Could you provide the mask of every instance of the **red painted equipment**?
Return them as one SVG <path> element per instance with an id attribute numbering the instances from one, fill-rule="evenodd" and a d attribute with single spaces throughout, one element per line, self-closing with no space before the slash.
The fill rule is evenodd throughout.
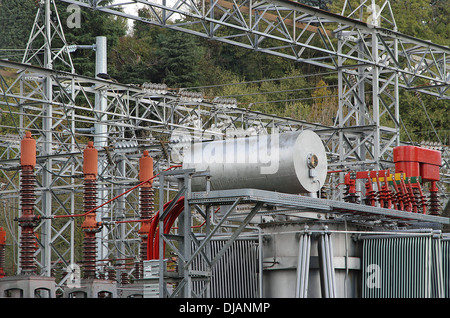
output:
<path id="1" fill-rule="evenodd" d="M 440 181 L 439 169 L 441 162 L 441 153 L 440 151 L 414 146 L 399 146 L 394 148 L 394 157 L 395 169 L 397 173 L 404 172 L 407 177 L 420 176 L 423 182 L 432 181 Z"/>
<path id="2" fill-rule="evenodd" d="M 420 176 L 423 182 L 431 182 L 429 201 L 429 213 L 432 215 L 438 215 L 440 207 L 438 196 L 436 182 L 440 180 L 439 170 L 441 163 L 441 153 L 440 151 L 414 146 L 399 146 L 394 149 L 394 160 L 396 171 L 405 173 L 407 177 Z M 423 203 L 426 200 L 422 193 L 420 187 L 414 188 L 412 190 L 414 195 L 420 197 Z"/>
<path id="3" fill-rule="evenodd" d="M 34 216 L 35 192 L 35 181 L 34 168 L 36 164 L 36 141 L 31 136 L 31 132 L 27 131 L 21 142 L 21 151 L 20 162 L 22 174 L 21 175 L 21 215 L 18 220 L 21 228 L 20 247 L 20 257 L 21 273 L 27 275 L 35 275 L 37 268 L 34 255 L 36 251 L 34 228 L 36 227 L 40 217 Z"/>
<path id="4" fill-rule="evenodd" d="M 154 191 L 152 186 L 153 180 L 153 158 L 149 156 L 148 151 L 144 151 L 142 156 L 139 161 L 139 179 L 140 183 L 145 182 L 140 188 L 140 197 L 141 219 L 148 220 L 141 223 L 141 227 L 138 232 L 141 238 L 140 254 L 140 258 L 138 276 L 141 276 L 143 268 L 141 262 L 147 258 L 147 248 L 148 236 L 150 229 L 150 219 L 154 213 L 153 205 L 154 207 Z"/>
<path id="5" fill-rule="evenodd" d="M 100 224 L 96 219 L 96 215 L 95 211 L 85 215 L 85 219 L 81 226 L 84 233 L 83 252 L 84 259 L 83 270 L 84 268 L 83 277 L 87 279 L 91 279 L 96 278 L 96 260 L 97 254 L 96 233 L 100 231 Z M 93 142 L 88 142 L 88 145 L 84 152 L 83 170 L 84 176 L 84 211 L 87 212 L 93 209 L 97 206 L 97 186 L 96 182 L 98 170 L 98 151 L 93 146 Z"/>
<path id="6" fill-rule="evenodd" d="M 397 209 L 417 213 L 419 212 L 437 215 L 440 207 L 437 192 L 436 182 L 440 180 L 439 169 L 441 162 L 441 154 L 439 151 L 413 146 L 399 146 L 394 149 L 395 174 L 393 176 L 389 170 L 350 172 L 345 175 L 344 183 L 346 187 L 344 200 L 348 202 L 356 203 L 360 200 L 356 192 L 356 179 L 365 179 L 365 204 L 375 206 L 378 202 L 380 207 Z M 427 204 L 427 200 L 422 191 L 422 186 L 424 182 L 431 182 L 429 204 Z"/>

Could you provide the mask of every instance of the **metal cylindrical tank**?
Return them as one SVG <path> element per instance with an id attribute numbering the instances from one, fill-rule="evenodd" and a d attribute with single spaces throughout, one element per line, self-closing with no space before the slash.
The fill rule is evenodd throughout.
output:
<path id="1" fill-rule="evenodd" d="M 311 130 L 295 132 L 252 136 L 244 138 L 229 139 L 202 143 L 194 143 L 188 148 L 184 150 L 183 169 L 193 168 L 197 171 L 206 171 L 210 173 L 211 190 L 251 188 L 288 193 L 299 193 L 318 192 L 324 183 L 327 175 L 327 161 L 325 148 L 319 136 Z M 192 183 L 192 191 L 204 191 L 207 183 L 201 178 L 193 178 Z"/>

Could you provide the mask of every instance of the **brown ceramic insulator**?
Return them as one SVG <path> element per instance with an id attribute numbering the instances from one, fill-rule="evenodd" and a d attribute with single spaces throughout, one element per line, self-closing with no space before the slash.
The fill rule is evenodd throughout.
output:
<path id="1" fill-rule="evenodd" d="M 96 278 L 96 263 L 97 253 L 96 234 L 98 231 L 98 224 L 96 220 L 96 214 L 93 212 L 87 214 L 83 223 L 81 226 L 83 231 L 85 234 L 83 248 L 83 277 L 86 279 L 92 279 Z M 85 178 L 84 191 L 84 211 L 86 212 L 90 211 L 96 207 L 97 199 L 97 188 L 96 179 L 89 178 Z"/>
<path id="2" fill-rule="evenodd" d="M 96 255 L 97 250 L 95 232 L 85 232 L 84 240 L 83 244 L 83 255 L 84 259 L 83 264 L 83 277 L 86 279 L 92 279 L 96 278 Z"/>
<path id="3" fill-rule="evenodd" d="M 116 272 L 114 267 L 111 266 L 106 269 L 106 270 L 108 274 L 108 280 L 115 281 L 116 281 Z"/>
<path id="4" fill-rule="evenodd" d="M 138 261 L 134 263 L 135 272 L 134 277 L 135 279 L 139 279 L 143 278 L 143 263 L 142 261 Z"/>
<path id="5" fill-rule="evenodd" d="M 121 273 L 121 285 L 125 285 L 129 284 L 129 280 L 128 273 L 124 271 L 124 272 Z"/>
<path id="6" fill-rule="evenodd" d="M 1 278 L 5 277 L 5 273 L 4 271 L 6 258 L 5 257 L 6 236 L 6 231 L 1 227 L 0 228 L 0 278 Z"/>
<path id="7" fill-rule="evenodd" d="M 37 270 L 37 266 L 35 260 L 36 244 L 33 228 L 27 227 L 22 228 L 20 240 L 20 256 L 21 274 L 28 275 L 35 275 Z"/>
<path id="8" fill-rule="evenodd" d="M 33 167 L 28 165 L 29 166 L 22 166 L 21 183 L 20 195 L 21 197 L 21 215 L 18 220 L 21 228 L 20 247 L 20 261 L 22 274 L 32 275 L 36 274 L 37 267 L 36 265 L 34 253 L 36 252 L 36 243 L 34 233 L 34 228 L 37 224 L 38 218 L 34 215 L 35 193 L 34 186 L 35 188 L 35 177 Z"/>
<path id="9" fill-rule="evenodd" d="M 87 212 L 93 209 L 97 206 L 97 186 L 96 179 L 87 179 L 87 177 L 84 181 L 84 212 Z"/>
<path id="10" fill-rule="evenodd" d="M 432 215 L 440 215 L 439 210 L 440 212 L 440 202 L 438 196 L 438 192 L 436 191 L 430 191 L 428 203 L 429 209 L 429 214 Z"/>
<path id="11" fill-rule="evenodd" d="M 153 188 L 149 187 L 142 187 L 140 190 L 140 210 L 141 218 L 143 219 L 147 219 L 151 217 L 152 217 L 154 210 L 154 193 Z"/>
<path id="12" fill-rule="evenodd" d="M 154 191 L 152 187 L 140 187 L 140 207 L 141 219 L 149 219 L 153 216 L 154 212 Z M 141 227 L 138 232 L 141 236 L 140 255 L 140 263 L 138 275 L 141 278 L 143 274 L 143 266 L 142 262 L 147 259 L 147 241 L 148 235 L 150 228 L 150 221 L 145 221 L 141 223 Z"/>

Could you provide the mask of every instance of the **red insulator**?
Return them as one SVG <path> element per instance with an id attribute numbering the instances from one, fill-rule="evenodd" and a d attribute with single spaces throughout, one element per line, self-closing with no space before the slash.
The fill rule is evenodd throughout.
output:
<path id="1" fill-rule="evenodd" d="M 376 200 L 376 193 L 373 189 L 370 179 L 365 183 L 366 194 L 365 201 L 366 205 L 375 206 Z"/>
<path id="2" fill-rule="evenodd" d="M 440 212 L 440 202 L 438 196 L 438 189 L 436 185 L 436 182 L 432 182 L 432 185 L 430 189 L 429 190 L 430 194 L 429 195 L 429 214 L 432 215 L 440 215 L 439 210 Z"/>
<path id="3" fill-rule="evenodd" d="M 354 172 L 349 172 L 351 173 L 346 174 L 344 182 L 345 184 L 344 201 L 347 202 L 354 203 L 358 203 L 359 199 L 357 195 L 356 194 L 356 176 Z"/>
<path id="4" fill-rule="evenodd" d="M 154 192 L 152 186 L 152 179 L 151 181 L 142 185 L 140 189 L 140 205 L 141 219 L 149 219 L 153 216 L 154 212 Z M 143 266 L 142 261 L 147 259 L 147 250 L 148 236 L 150 229 L 150 221 L 145 221 L 141 223 L 141 227 L 138 232 L 141 237 L 140 255 L 140 259 L 137 274 L 138 277 L 142 277 L 143 273 Z M 139 164 L 139 181 L 142 182 L 149 180 L 153 177 L 153 159 L 149 156 L 148 151 L 144 151 L 143 155 L 140 159 Z"/>
<path id="5" fill-rule="evenodd" d="M 96 278 L 96 262 L 97 254 L 96 233 L 100 231 L 99 224 L 96 219 L 96 213 L 92 212 L 86 214 L 85 219 L 81 226 L 84 233 L 83 252 L 83 277 L 86 279 L 92 279 Z M 84 184 L 84 211 L 86 213 L 94 209 L 97 205 L 97 186 L 96 179 L 98 168 L 98 151 L 93 147 L 93 143 L 89 142 L 87 147 L 84 152 L 84 160 L 83 171 L 85 175 Z"/>
<path id="6" fill-rule="evenodd" d="M 6 258 L 5 257 L 6 236 L 6 231 L 1 227 L 0 228 L 0 278 L 1 278 L 5 277 L 5 273 L 4 271 Z"/>
<path id="7" fill-rule="evenodd" d="M 141 187 L 140 190 L 140 201 L 141 215 L 141 219 L 149 220 L 153 216 L 154 212 L 154 191 L 152 187 Z M 141 223 L 141 227 L 138 232 L 141 238 L 140 255 L 140 261 L 147 260 L 147 249 L 148 235 L 150 231 L 150 221 L 144 221 Z M 142 265 L 139 269 L 143 269 Z M 138 274 L 143 274 L 142 271 Z"/>
<path id="8" fill-rule="evenodd" d="M 20 247 L 20 259 L 21 273 L 27 275 L 35 275 L 37 271 L 37 267 L 34 255 L 37 249 L 34 232 L 34 229 L 37 225 L 39 218 L 34 215 L 35 193 L 35 182 L 34 167 L 36 163 L 36 142 L 31 136 L 31 134 L 28 130 L 21 142 L 21 152 L 20 161 L 22 173 L 21 174 L 21 185 L 20 189 L 21 205 L 21 215 L 18 220 L 21 228 Z"/>
<path id="9" fill-rule="evenodd" d="M 83 265 L 83 277 L 86 279 L 92 279 L 96 278 L 96 262 L 97 246 L 96 241 L 95 232 L 85 232 L 83 246 L 83 258 L 84 256 Z"/>

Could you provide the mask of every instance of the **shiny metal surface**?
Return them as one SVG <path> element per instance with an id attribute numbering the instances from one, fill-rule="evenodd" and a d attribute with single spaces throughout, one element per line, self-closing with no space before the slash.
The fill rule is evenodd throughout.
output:
<path id="1" fill-rule="evenodd" d="M 300 193 L 317 192 L 324 185 L 327 174 L 327 161 L 325 149 L 319 136 L 311 130 L 279 134 L 251 136 L 244 138 L 222 140 L 205 143 L 195 143 L 186 151 L 183 160 L 183 169 L 193 168 L 197 171 L 206 171 L 210 173 L 211 190 L 252 188 L 287 193 Z M 204 191 L 206 187 L 206 181 L 199 178 L 192 180 L 192 191 Z"/>

